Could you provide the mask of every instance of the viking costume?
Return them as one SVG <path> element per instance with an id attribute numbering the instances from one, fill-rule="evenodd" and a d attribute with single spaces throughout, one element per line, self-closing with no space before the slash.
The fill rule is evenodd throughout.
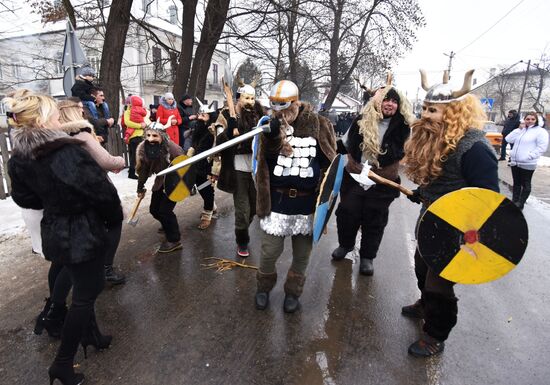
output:
<path id="1" fill-rule="evenodd" d="M 372 167 L 373 172 L 385 178 L 399 183 L 400 179 L 398 174 L 399 162 L 404 156 L 404 144 L 410 133 L 409 125 L 414 119 L 410 105 L 406 98 L 394 87 L 389 85 L 377 91 L 376 95 L 369 101 L 358 118 L 354 122 L 339 143 L 339 153 L 348 154 L 348 163 L 363 164 L 366 160 Z M 332 254 L 333 260 L 340 260 L 354 248 L 357 232 L 361 227 L 360 266 L 360 274 L 373 275 L 373 260 L 376 256 L 388 221 L 389 207 L 393 200 L 399 196 L 399 191 L 384 185 L 375 185 L 366 190 L 351 177 L 346 166 L 340 193 L 340 202 L 336 211 L 339 247 Z M 384 117 L 381 105 L 389 100 L 393 101 L 399 105 L 393 116 Z"/>
<path id="2" fill-rule="evenodd" d="M 248 228 L 256 213 L 256 190 L 252 176 L 252 139 L 242 142 L 221 152 L 221 168 L 218 183 L 218 189 L 232 194 L 235 208 L 235 232 L 238 257 L 247 257 L 249 254 L 248 250 L 249 236 Z M 217 138 L 217 144 L 221 144 L 233 138 L 237 128 L 239 135 L 246 134 L 256 127 L 257 123 L 263 115 L 263 111 L 259 102 L 255 100 L 255 91 L 252 85 L 241 85 L 237 92 L 238 102 L 235 107 L 236 118 L 230 117 L 228 109 L 223 110 L 218 119 L 218 123 L 225 129 Z"/>
<path id="3" fill-rule="evenodd" d="M 270 291 L 277 281 L 276 262 L 283 250 L 285 237 L 292 237 L 293 259 L 284 286 L 285 294 L 284 311 L 290 313 L 296 311 L 300 305 L 298 299 L 302 292 L 305 281 L 305 273 L 312 247 L 312 238 L 313 216 L 319 185 L 324 171 L 336 155 L 336 147 L 334 131 L 328 120 L 314 113 L 311 105 L 298 101 L 298 89 L 294 83 L 284 80 L 274 85 L 270 98 L 276 116 L 270 122 L 271 133 L 262 134 L 258 153 L 257 186 L 257 213 L 262 231 L 262 250 L 257 280 L 256 307 L 261 310 L 267 308 Z M 277 118 L 282 114 L 282 122 Z"/>
<path id="4" fill-rule="evenodd" d="M 178 156 L 183 154 L 182 148 L 169 139 L 164 132 L 157 130 L 158 126 L 162 127 L 159 123 L 153 122 L 145 132 L 145 140 L 138 145 L 136 152 L 136 172 L 138 175 L 138 181 L 137 194 L 145 194 L 145 183 L 150 176 L 163 170 L 169 166 L 171 161 Z M 150 205 L 150 214 L 161 223 L 162 229 L 166 236 L 166 240 L 160 246 L 159 252 L 170 252 L 181 248 L 180 233 L 177 218 L 173 211 L 176 204 L 167 197 L 163 190 L 163 177 L 156 177 L 152 189 L 152 193 Z M 154 137 L 160 136 L 160 142 L 154 141 Z"/>
<path id="5" fill-rule="evenodd" d="M 187 156 L 191 157 L 213 147 L 216 130 L 215 125 L 218 115 L 217 111 L 211 107 L 204 104 L 197 98 L 200 107 L 194 130 L 192 136 L 192 144 L 187 152 Z M 203 210 L 201 214 L 201 219 L 198 228 L 202 230 L 209 227 L 215 207 L 214 197 L 215 193 L 213 185 L 210 184 L 198 190 L 203 200 Z M 213 158 L 208 158 L 199 161 L 193 165 L 195 176 L 195 184 L 198 186 L 205 184 L 209 179 L 212 180 L 213 174 L 212 168 Z"/>
<path id="6" fill-rule="evenodd" d="M 419 187 L 409 199 L 417 203 L 422 203 L 421 216 L 430 204 L 447 193 L 466 187 L 476 187 L 499 191 L 497 158 L 495 152 L 481 130 L 485 116 L 478 99 L 474 95 L 468 95 L 473 70 L 466 74 L 463 89 L 454 92 L 447 83 L 448 77 L 446 72 L 442 83 L 428 88 L 424 72 L 422 72 L 422 86 L 428 92 L 424 101 L 423 110 L 421 119 L 413 124 L 411 137 L 405 147 L 407 168 L 406 173 Z M 402 315 L 424 319 L 424 336 L 409 347 L 409 353 L 416 356 L 431 356 L 444 350 L 444 342 L 457 321 L 457 299 L 454 293 L 454 283 L 443 278 L 429 268 L 420 255 L 417 248 L 415 255 L 415 271 L 421 298 L 414 304 L 402 308 Z"/>

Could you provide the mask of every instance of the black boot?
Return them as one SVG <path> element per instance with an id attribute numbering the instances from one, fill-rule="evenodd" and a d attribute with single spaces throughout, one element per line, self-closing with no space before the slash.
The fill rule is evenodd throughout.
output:
<path id="1" fill-rule="evenodd" d="M 521 191 L 521 185 L 514 185 L 512 190 L 513 194 L 512 199 L 513 203 L 517 204 L 518 200 L 519 202 Z"/>
<path id="2" fill-rule="evenodd" d="M 260 310 L 264 310 L 268 307 L 269 303 L 269 293 L 274 286 L 277 280 L 277 273 L 263 273 L 258 271 L 257 276 L 257 291 L 255 295 L 255 303 L 256 309 Z"/>
<path id="3" fill-rule="evenodd" d="M 344 259 L 347 254 L 348 253 L 354 249 L 352 248 L 345 248 L 341 246 L 338 246 L 332 253 L 332 259 L 336 261 Z"/>
<path id="4" fill-rule="evenodd" d="M 51 304 L 50 298 L 44 298 L 45 304 L 43 309 L 39 314 L 36 320 L 34 331 L 34 334 L 39 335 L 41 335 L 44 328 L 43 322 L 42 321 L 43 319 L 47 314 L 50 308 Z"/>
<path id="5" fill-rule="evenodd" d="M 39 334 L 45 329 L 50 337 L 57 338 L 61 338 L 62 329 L 63 329 L 64 322 L 67 312 L 67 308 L 66 304 L 62 304 L 56 303 L 51 302 L 50 307 L 46 315 L 39 320 L 37 320 L 37 326 L 40 332 Z M 35 326 L 35 333 L 37 329 Z"/>
<path id="6" fill-rule="evenodd" d="M 108 335 L 102 335 L 98 327 L 96 319 L 94 314 L 91 318 L 89 325 L 83 335 L 81 342 L 84 351 L 84 355 L 87 359 L 87 346 L 91 345 L 98 351 L 109 348 L 112 340 L 112 336 Z"/>
<path id="7" fill-rule="evenodd" d="M 414 304 L 402 307 L 401 314 L 407 317 L 413 318 L 424 319 L 425 316 L 424 311 L 423 304 L 421 298 L 414 303 Z"/>
<path id="8" fill-rule="evenodd" d="M 525 189 L 522 191 L 516 204 L 519 209 L 520 207 L 520 210 L 523 210 L 525 203 L 527 200 L 530 194 L 530 191 L 525 191 Z"/>
<path id="9" fill-rule="evenodd" d="M 373 259 L 361 258 L 360 260 L 360 264 L 359 271 L 361 275 L 370 276 L 372 276 L 374 271 L 373 266 Z"/>
<path id="10" fill-rule="evenodd" d="M 287 276 L 286 281 L 284 286 L 285 294 L 284 304 L 283 309 L 285 313 L 293 313 L 299 309 L 300 309 L 301 305 L 299 301 L 299 298 L 303 291 L 303 287 L 305 282 L 305 276 L 296 272 L 289 270 Z"/>
<path id="11" fill-rule="evenodd" d="M 75 373 L 74 369 L 72 364 L 61 364 L 54 362 L 50 367 L 48 371 L 50 380 L 50 385 L 54 383 L 55 379 L 59 379 L 63 385 L 79 385 L 83 383 L 84 379 L 84 375 L 80 373 Z"/>
<path id="12" fill-rule="evenodd" d="M 106 265 L 104 266 L 105 270 L 105 279 L 106 281 L 111 283 L 114 285 L 124 284 L 126 280 L 125 276 L 122 274 L 115 271 L 112 265 Z"/>

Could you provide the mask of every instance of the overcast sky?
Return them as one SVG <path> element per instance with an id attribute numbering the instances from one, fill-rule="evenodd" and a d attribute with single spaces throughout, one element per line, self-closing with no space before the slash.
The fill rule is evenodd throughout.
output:
<path id="1" fill-rule="evenodd" d="M 452 64 L 452 83 L 461 83 L 466 70 L 474 68 L 480 80 L 488 77 L 488 68 L 510 65 L 521 60 L 531 59 L 537 62 L 544 50 L 550 56 L 550 0 L 545 0 L 419 0 L 427 25 L 418 32 L 418 40 L 409 53 L 394 66 L 395 85 L 408 93 L 409 98 L 415 98 L 417 90 L 420 86 L 419 68 L 427 69 L 429 85 L 441 81 L 443 70 L 448 67 L 449 58 L 442 53 L 457 52 Z M 485 34 L 482 34 L 511 10 L 511 12 Z M 420 98 L 425 94 L 420 87 Z"/>

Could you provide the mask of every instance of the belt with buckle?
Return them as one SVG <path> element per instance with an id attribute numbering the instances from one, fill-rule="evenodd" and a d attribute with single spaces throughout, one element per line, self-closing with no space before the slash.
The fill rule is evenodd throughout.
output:
<path id="1" fill-rule="evenodd" d="M 314 190 L 299 190 L 292 188 L 276 188 L 275 191 L 280 193 L 291 198 L 301 197 L 305 196 L 309 196 L 314 194 Z"/>

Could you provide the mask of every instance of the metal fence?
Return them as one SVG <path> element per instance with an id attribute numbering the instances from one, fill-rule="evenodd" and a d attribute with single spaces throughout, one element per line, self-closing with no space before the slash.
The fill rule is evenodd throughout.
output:
<path id="1" fill-rule="evenodd" d="M 1 160 L 0 167 L 0 199 L 5 199 L 11 195 L 11 182 L 7 170 L 7 164 L 11 154 L 11 144 L 7 130 L 1 128 L 0 135 L 0 156 Z M 115 125 L 109 129 L 109 135 L 107 145 L 107 149 L 110 154 L 117 156 L 121 156 L 125 159 L 126 167 L 129 164 L 128 151 L 127 145 L 124 143 L 122 130 L 119 125 Z"/>

